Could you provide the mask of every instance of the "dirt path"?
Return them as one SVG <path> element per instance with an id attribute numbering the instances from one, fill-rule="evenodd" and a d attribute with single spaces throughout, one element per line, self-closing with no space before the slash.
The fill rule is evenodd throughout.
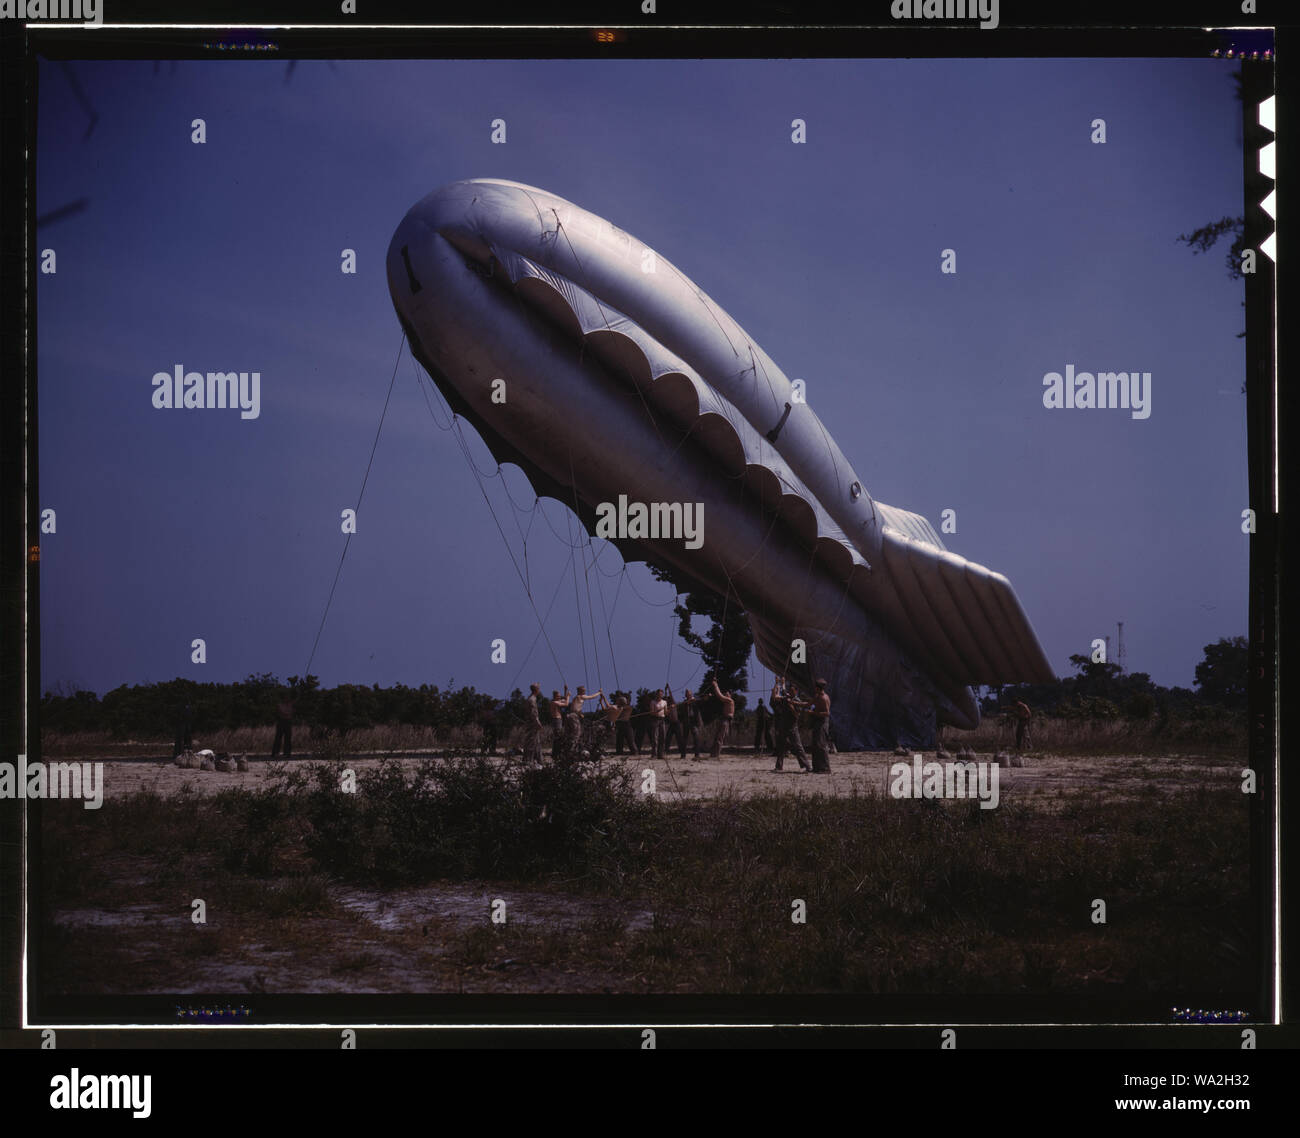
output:
<path id="1" fill-rule="evenodd" d="M 771 756 L 737 754 L 699 760 L 674 758 L 667 760 L 612 758 L 607 763 L 623 762 L 641 780 L 646 769 L 655 773 L 655 792 L 662 800 L 707 799 L 723 794 L 783 793 L 844 795 L 887 793 L 890 766 L 904 760 L 889 752 L 852 752 L 831 756 L 831 774 L 805 774 L 789 759 L 783 772 L 774 772 Z M 1087 789 L 1090 785 L 1111 795 L 1137 795 L 1153 784 L 1165 791 L 1191 789 L 1199 785 L 1237 779 L 1245 761 L 1190 755 L 1166 756 L 1030 756 L 1023 767 L 999 769 L 1001 795 Z M 266 785 L 279 765 L 254 759 L 248 772 L 209 772 L 174 767 L 170 762 L 104 760 L 105 800 L 149 788 L 169 797 L 187 785 L 197 794 L 235 787 L 257 788 Z M 380 765 L 377 757 L 350 758 L 345 765 L 360 772 Z M 402 758 L 414 768 L 423 759 Z M 982 753 L 977 759 L 987 762 L 991 756 Z M 295 759 L 290 765 L 312 761 Z M 933 761 L 932 751 L 922 757 Z"/>

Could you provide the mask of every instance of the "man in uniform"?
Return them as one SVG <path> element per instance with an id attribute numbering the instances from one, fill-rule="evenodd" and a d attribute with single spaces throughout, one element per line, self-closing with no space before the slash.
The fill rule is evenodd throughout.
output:
<path id="1" fill-rule="evenodd" d="M 722 712 L 716 729 L 711 752 L 712 757 L 720 757 L 722 746 L 728 741 L 735 710 L 735 700 L 732 693 L 721 691 L 715 676 L 712 681 L 713 694 L 722 703 Z"/>
<path id="2" fill-rule="evenodd" d="M 1023 701 L 1016 701 L 1012 706 L 1012 712 L 1016 720 L 1016 750 L 1023 750 L 1028 724 L 1033 714 L 1030 709 Z"/>
<path id="3" fill-rule="evenodd" d="M 541 694 L 540 685 L 535 682 L 530 685 L 530 693 L 527 699 L 527 719 L 525 726 L 524 761 L 540 763 L 542 761 L 541 736 L 542 725 L 539 713 L 538 701 Z"/>
<path id="4" fill-rule="evenodd" d="M 560 745 L 563 734 L 563 716 L 569 700 L 569 691 L 565 683 L 563 698 L 558 690 L 553 690 L 552 699 L 550 705 L 551 710 L 552 742 L 551 756 L 553 760 L 558 757 Z"/>
<path id="5" fill-rule="evenodd" d="M 615 697 L 615 705 L 619 711 L 616 722 L 616 754 L 622 754 L 625 743 L 629 754 L 639 755 L 639 750 L 632 732 L 632 708 L 627 695 L 620 694 Z"/>
<path id="6" fill-rule="evenodd" d="M 615 737 L 617 720 L 621 709 L 618 704 L 619 694 L 616 692 L 613 704 L 601 694 L 598 703 L 598 708 L 605 713 L 604 721 L 599 723 L 597 733 L 597 747 L 603 752 L 608 750 L 610 740 Z"/>
<path id="7" fill-rule="evenodd" d="M 664 754 L 666 734 L 666 719 L 667 703 L 665 699 L 663 690 L 657 690 L 654 694 L 650 709 L 652 729 L 652 754 L 657 759 L 662 759 Z"/>
<path id="8" fill-rule="evenodd" d="M 672 748 L 675 739 L 679 747 L 682 760 L 686 758 L 686 740 L 684 726 L 678 704 L 675 700 L 670 686 L 666 686 L 666 726 L 665 747 Z"/>
<path id="9" fill-rule="evenodd" d="M 279 753 L 282 743 L 284 750 L 284 758 L 291 758 L 292 740 L 292 721 L 294 713 L 294 705 L 291 691 L 285 688 L 277 705 L 276 716 L 276 734 L 273 742 L 272 757 L 276 757 Z M 190 743 L 187 736 L 187 750 Z"/>
<path id="10" fill-rule="evenodd" d="M 583 706 L 586 701 L 603 697 L 603 691 L 590 695 L 585 694 L 585 687 L 580 685 L 577 689 L 569 705 L 565 729 L 565 739 L 569 749 L 569 758 L 575 760 L 581 757 L 581 739 Z"/>
<path id="11" fill-rule="evenodd" d="M 755 711 L 755 730 L 754 749 L 756 754 L 762 754 L 765 744 L 768 750 L 773 749 L 772 729 L 768 709 L 760 698 Z"/>
<path id="12" fill-rule="evenodd" d="M 684 689 L 684 698 L 680 706 L 679 716 L 684 716 L 684 730 L 682 748 L 682 757 L 685 758 L 686 738 L 688 734 L 697 760 L 701 758 L 700 750 L 702 731 L 702 723 L 698 705 L 699 701 L 697 697 L 693 695 L 690 689 Z"/>
<path id="13" fill-rule="evenodd" d="M 782 678 L 776 677 L 770 697 L 770 702 L 775 723 L 775 754 L 776 762 L 774 770 L 781 771 L 785 754 L 788 749 L 793 753 L 803 770 L 811 770 L 798 730 L 797 717 L 797 708 L 801 706 L 786 690 Z"/>
<path id="14" fill-rule="evenodd" d="M 830 697 L 826 692 L 826 681 L 819 678 L 816 682 L 816 693 L 811 708 L 813 723 L 812 758 L 812 772 L 817 773 L 830 773 L 829 756 L 829 720 L 831 705 Z"/>

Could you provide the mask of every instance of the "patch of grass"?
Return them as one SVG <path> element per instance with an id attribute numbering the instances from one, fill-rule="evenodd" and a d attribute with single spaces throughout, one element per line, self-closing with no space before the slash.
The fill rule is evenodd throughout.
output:
<path id="1" fill-rule="evenodd" d="M 1005 789 L 998 809 L 983 812 L 974 801 L 897 800 L 872 793 L 844 796 L 725 793 L 710 801 L 648 802 L 623 764 L 534 765 L 461 756 L 408 769 L 393 761 L 357 773 L 356 793 L 343 792 L 336 764 L 295 764 L 270 788 L 164 798 L 147 791 L 114 800 L 101 813 L 60 801 L 40 804 L 46 898 L 61 907 L 128 903 L 128 880 L 144 872 L 160 909 L 183 916 L 193 896 L 208 900 L 209 928 L 177 941 L 196 958 L 238 946 L 232 930 L 274 920 L 279 944 L 309 944 L 322 916 L 334 914 L 330 883 L 343 878 L 375 886 L 424 881 L 545 882 L 551 888 L 610 900 L 610 912 L 566 925 L 479 927 L 452 943 L 452 955 L 464 966 L 493 966 L 510 957 L 563 974 L 621 976 L 632 991 L 933 993 L 1131 991 L 1186 987 L 1208 992 L 1248 987 L 1257 954 L 1250 909 L 1248 803 L 1233 780 L 1197 783 L 1176 793 L 1062 788 L 1037 796 Z M 629 931 L 622 915 L 630 902 L 655 914 L 651 926 Z M 122 951 L 106 930 L 80 930 L 81 942 L 113 953 Z M 1097 897 L 1107 902 L 1106 925 L 1090 920 Z M 56 947 L 71 934 L 50 932 Z"/>
<path id="2" fill-rule="evenodd" d="M 1140 755 L 1159 756 L 1191 751 L 1214 756 L 1245 755 L 1247 746 L 1247 725 L 1243 714 L 1206 708 L 1195 715 L 1161 721 L 1158 717 L 1139 719 L 1120 716 L 1113 718 L 1087 718 L 1056 716 L 1037 716 L 1031 721 L 1027 741 L 1028 753 L 1084 755 Z M 986 716 L 975 731 L 949 731 L 945 738 L 949 746 L 968 745 L 979 751 L 1014 749 L 1015 727 L 995 716 Z"/>
<path id="3" fill-rule="evenodd" d="M 294 915 L 318 915 L 333 914 L 337 907 L 330 894 L 328 878 L 318 874 L 289 877 L 273 881 L 254 880 L 242 883 L 228 895 L 234 911 L 255 913 L 262 916 L 277 918 Z"/>

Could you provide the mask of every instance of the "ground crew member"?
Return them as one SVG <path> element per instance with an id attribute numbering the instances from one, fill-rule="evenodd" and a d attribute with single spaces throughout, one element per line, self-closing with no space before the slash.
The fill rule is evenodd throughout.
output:
<path id="1" fill-rule="evenodd" d="M 760 698 L 755 711 L 755 735 L 754 748 L 756 753 L 761 754 L 765 745 L 768 750 L 773 750 L 773 734 L 768 709 Z"/>
<path id="2" fill-rule="evenodd" d="M 816 692 L 811 709 L 814 727 L 812 745 L 812 769 L 814 773 L 829 773 L 829 722 L 831 703 L 829 696 L 826 692 L 826 681 L 819 678 L 816 682 Z"/>
<path id="3" fill-rule="evenodd" d="M 675 739 L 679 746 L 682 760 L 686 758 L 686 742 L 685 733 L 678 704 L 675 700 L 670 686 L 665 687 L 667 707 L 666 712 L 666 727 L 665 744 L 666 748 L 672 748 Z"/>
<path id="4" fill-rule="evenodd" d="M 775 722 L 775 753 L 776 763 L 773 770 L 783 771 L 783 761 L 787 748 L 793 753 L 803 771 L 811 770 L 800 736 L 797 723 L 797 703 L 786 690 L 783 681 L 778 677 L 775 681 L 769 700 Z"/>
<path id="5" fill-rule="evenodd" d="M 663 759 L 666 735 L 666 718 L 667 704 L 662 690 L 657 690 L 654 694 L 651 704 L 652 744 L 652 753 L 656 759 Z"/>
<path id="6" fill-rule="evenodd" d="M 685 732 L 683 739 L 682 757 L 685 758 L 686 736 L 688 733 L 697 760 L 701 758 L 700 751 L 703 725 L 698 705 L 698 697 L 692 695 L 691 689 L 684 689 L 684 698 L 680 706 L 679 715 L 684 715 Z"/>
<path id="7" fill-rule="evenodd" d="M 719 699 L 722 705 L 722 712 L 716 729 L 711 752 L 712 757 L 720 757 L 722 746 L 728 741 L 735 710 L 735 701 L 731 692 L 723 692 L 719 687 L 715 676 L 712 681 L 712 686 L 715 697 Z"/>
<path id="8" fill-rule="evenodd" d="M 553 730 L 551 756 L 553 760 L 557 758 L 563 733 L 563 717 L 569 698 L 569 693 L 566 682 L 564 689 L 564 694 L 562 699 L 559 690 L 553 690 L 551 705 L 551 725 Z"/>
<path id="9" fill-rule="evenodd" d="M 1017 701 L 1013 704 L 1012 711 L 1016 718 L 1016 741 L 1015 746 L 1018 751 L 1023 749 L 1027 731 L 1028 724 L 1032 716 L 1032 711 L 1023 701 Z"/>
<path id="10" fill-rule="evenodd" d="M 524 756 L 525 761 L 540 763 L 542 761 L 541 740 L 542 725 L 539 713 L 538 701 L 541 694 L 540 685 L 535 682 L 530 685 L 530 694 L 527 699 L 527 720 L 525 724 L 525 733 Z"/>
<path id="11" fill-rule="evenodd" d="M 615 697 L 615 704 L 618 709 L 618 714 L 616 722 L 616 754 L 623 754 L 623 748 L 626 743 L 629 754 L 639 755 L 639 749 L 633 735 L 631 722 L 632 708 L 627 696 L 620 694 Z"/>
<path id="12" fill-rule="evenodd" d="M 276 732 L 273 744 L 272 757 L 278 756 L 282 743 L 284 748 L 284 758 L 291 758 L 291 747 L 292 721 L 294 713 L 294 705 L 291 697 L 291 693 L 285 690 L 277 706 L 276 717 Z"/>

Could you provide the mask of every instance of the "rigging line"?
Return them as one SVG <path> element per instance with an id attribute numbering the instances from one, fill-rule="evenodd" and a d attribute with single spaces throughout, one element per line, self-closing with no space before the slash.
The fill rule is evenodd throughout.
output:
<path id="1" fill-rule="evenodd" d="M 539 631 L 535 634 L 529 650 L 511 682 L 510 688 L 513 689 L 529 660 L 538 640 L 542 634 L 542 628 L 539 627 Z M 548 620 L 553 608 L 566 574 L 562 571 L 557 579 L 557 583 L 545 614 L 542 621 Z M 560 680 L 567 685 L 567 680 L 561 671 Z"/>
<path id="2" fill-rule="evenodd" d="M 539 222 L 543 228 L 543 232 L 545 232 L 544 227 L 545 223 L 542 215 L 541 210 L 533 196 L 525 188 L 524 195 L 533 206 L 538 215 Z M 555 213 L 553 207 L 551 212 Z"/>
<path id="3" fill-rule="evenodd" d="M 569 447 L 568 452 L 570 471 L 570 484 L 574 501 L 574 513 L 578 516 L 581 529 L 586 541 L 581 550 L 589 616 L 593 639 L 593 650 L 596 666 L 598 686 L 603 691 L 603 680 L 599 658 L 598 642 L 591 598 L 590 580 L 586 556 L 587 549 L 592 547 L 591 539 L 581 521 L 581 515 L 577 513 L 579 504 L 576 483 L 576 475 L 574 470 L 571 449 Z"/>
<path id="4" fill-rule="evenodd" d="M 433 421 L 433 425 L 440 430 L 450 430 L 458 427 L 459 418 L 449 405 L 447 408 L 447 424 L 445 428 L 438 420 L 438 416 L 434 414 L 433 403 L 429 401 L 429 392 L 425 385 L 420 382 L 420 372 L 418 368 L 415 374 L 416 384 L 420 389 L 420 393 L 424 399 L 424 406 L 429 408 L 429 416 Z M 528 539 L 521 530 L 519 535 L 524 538 L 524 589 L 528 591 L 533 580 L 528 571 Z M 459 440 L 461 452 L 476 474 L 477 468 L 465 450 L 464 437 L 460 436 Z M 429 376 L 429 384 L 440 397 L 442 393 L 438 391 L 438 387 Z M 510 498 L 510 489 L 507 485 L 505 497 Z M 515 528 L 519 530 L 519 518 L 515 518 Z M 415 355 L 411 355 L 412 364 L 415 364 Z M 500 465 L 496 470 L 500 473 Z M 507 482 L 503 478 L 502 485 Z M 511 548 L 507 543 L 506 549 Z M 482 492 L 482 485 L 480 485 L 480 492 Z"/>
<path id="5" fill-rule="evenodd" d="M 717 563 L 727 581 L 727 587 L 724 593 L 724 605 L 721 619 L 716 625 L 720 632 L 717 655 L 720 661 L 725 649 L 726 637 L 725 622 L 730 596 L 734 590 L 733 582 L 725 567 L 720 556 L 717 556 Z M 714 678 L 715 682 L 718 676 L 715 670 Z M 703 652 L 700 656 L 703 660 Z"/>
<path id="6" fill-rule="evenodd" d="M 604 543 L 591 560 L 594 568 L 602 577 L 615 577 L 621 575 L 625 563 L 623 553 L 609 537 L 598 538 Z M 619 560 L 619 568 L 607 574 L 601 567 L 601 557 L 607 549 L 612 549 Z"/>
<path id="7" fill-rule="evenodd" d="M 703 666 L 702 657 L 698 651 L 693 649 L 688 646 L 682 645 L 679 650 L 683 651 L 689 654 L 693 654 L 700 658 L 700 662 L 682 686 L 683 690 L 689 687 Z"/>
<path id="8" fill-rule="evenodd" d="M 536 498 L 533 505 L 529 512 L 529 518 L 528 527 L 525 536 L 525 542 L 531 534 L 531 531 L 539 506 L 538 506 L 540 499 Z"/>
<path id="9" fill-rule="evenodd" d="M 676 634 L 673 622 L 669 621 L 669 640 L 668 653 L 665 674 L 665 680 L 666 684 L 670 684 L 672 653 Z M 674 607 L 678 604 L 680 597 L 680 593 L 675 592 L 674 603 Z"/>
<path id="10" fill-rule="evenodd" d="M 501 465 L 498 461 L 495 469 L 487 472 L 479 470 L 468 448 L 468 444 L 459 428 L 461 420 L 459 415 L 456 420 L 457 432 L 462 440 L 462 447 L 467 459 L 474 468 L 476 474 L 483 479 L 497 478 L 501 477 Z M 490 456 L 495 460 L 495 456 L 491 454 L 491 448 L 489 447 Z"/>
<path id="11" fill-rule="evenodd" d="M 611 667 L 614 674 L 616 691 L 621 685 L 618 674 L 616 658 L 613 645 L 611 628 L 614 610 L 607 608 L 600 579 L 604 574 L 598 570 L 597 583 L 597 589 L 605 624 L 609 648 Z M 595 565 L 597 555 L 593 555 L 593 565 Z"/>
<path id="12" fill-rule="evenodd" d="M 798 631 L 802 626 L 803 618 L 809 602 L 809 592 L 808 585 L 810 581 L 816 558 L 816 544 L 811 547 L 809 560 L 805 575 L 804 587 L 801 591 L 801 598 L 792 631 Z M 787 665 L 782 676 L 788 675 L 789 661 L 787 653 Z"/>
<path id="13" fill-rule="evenodd" d="M 611 606 L 611 612 L 617 612 L 618 600 L 621 594 L 622 580 L 622 576 L 620 573 L 620 577 Z M 617 684 L 621 688 L 621 681 Z M 611 651 L 612 653 L 612 644 Z M 612 624 L 612 616 L 611 621 Z M 615 666 L 616 669 L 616 661 Z M 617 683 L 617 675 L 616 680 Z"/>
<path id="14" fill-rule="evenodd" d="M 779 407 L 783 401 L 776 393 L 771 376 L 767 372 L 761 360 L 755 352 L 752 341 L 747 344 L 753 370 L 757 378 L 760 370 L 769 392 Z"/>
<path id="15" fill-rule="evenodd" d="M 414 377 L 436 426 L 440 430 L 449 432 L 452 428 L 454 415 L 449 406 L 447 410 L 448 422 L 446 426 L 439 422 L 433 411 L 425 385 L 422 381 L 422 376 L 426 374 L 411 350 L 409 357 L 412 365 Z M 441 393 L 430 375 L 429 380 L 430 385 L 434 387 L 435 392 L 441 397 Z"/>
<path id="16" fill-rule="evenodd" d="M 611 578 L 617 577 L 621 575 L 621 568 L 624 563 L 620 552 L 610 539 L 601 539 L 604 543 L 594 558 L 592 563 L 602 577 Z M 612 548 L 620 558 L 620 569 L 610 572 L 606 572 L 600 568 L 599 562 L 599 558 L 606 550 Z"/>
<path id="17" fill-rule="evenodd" d="M 511 507 L 511 516 L 521 540 L 525 570 L 523 575 L 526 590 L 531 589 L 531 576 L 528 568 L 527 539 L 523 529 L 519 523 L 518 514 L 521 510 L 514 501 L 505 480 L 503 466 L 499 461 L 495 472 L 484 476 L 478 469 L 469 452 L 467 441 L 464 437 L 460 418 L 452 415 L 452 424 L 456 429 L 462 451 L 468 464 L 481 479 L 496 477 L 500 481 L 505 495 Z"/>
<path id="18" fill-rule="evenodd" d="M 584 578 L 584 584 L 587 600 L 588 614 L 593 640 L 593 652 L 596 665 L 598 687 L 603 691 L 603 676 L 599 658 L 597 630 L 591 596 L 589 568 L 587 563 L 586 552 L 590 545 L 590 538 L 586 547 L 581 547 L 579 551 L 583 562 Z"/>
<path id="19" fill-rule="evenodd" d="M 536 498 L 533 507 L 529 512 L 529 518 L 527 527 L 522 536 L 522 550 L 526 577 L 531 587 L 531 572 L 528 554 L 528 541 L 536 514 Z"/>
<path id="20" fill-rule="evenodd" d="M 620 578 L 619 583 L 616 589 L 613 605 L 614 610 L 617 611 L 617 606 L 618 598 L 621 592 L 622 580 L 623 574 L 620 574 Z"/>
<path id="21" fill-rule="evenodd" d="M 565 502 L 558 503 L 565 509 L 569 527 L 570 539 L 566 540 L 554 527 L 549 518 L 544 507 L 539 504 L 538 510 L 557 541 L 572 550 L 578 548 L 577 544 L 572 542 L 572 536 L 571 515 Z"/>
<path id="22" fill-rule="evenodd" d="M 641 594 L 632 581 L 630 576 L 628 576 L 628 582 L 630 587 L 642 602 L 652 607 L 665 607 L 676 603 L 675 601 L 659 602 L 654 602 L 647 599 Z M 623 573 L 627 577 L 627 566 L 625 562 Z"/>
<path id="23" fill-rule="evenodd" d="M 476 482 L 506 548 L 512 564 L 523 585 L 531 607 L 538 622 L 557 670 L 563 678 L 563 671 L 549 637 L 545 636 L 544 621 L 538 611 L 527 580 L 521 570 L 498 519 L 495 511 L 483 485 L 483 480 L 467 451 L 462 434 L 458 429 L 455 434 L 462 453 L 476 479 Z M 453 420 L 458 425 L 460 419 Z"/>
<path id="24" fill-rule="evenodd" d="M 733 584 L 728 574 L 728 587 L 724 597 L 724 604 L 722 618 L 719 627 L 720 631 L 718 649 L 719 665 L 725 652 L 726 640 L 726 622 L 730 596 L 733 591 Z M 717 676 L 716 671 L 714 678 L 716 683 Z M 723 567 L 724 574 L 727 572 Z"/>
<path id="25" fill-rule="evenodd" d="M 577 618 L 581 652 L 582 650 L 584 685 L 588 677 L 588 663 L 585 648 L 585 632 L 582 626 L 581 617 L 581 606 L 579 596 L 576 560 L 574 553 L 578 546 L 570 544 L 570 566 L 573 576 L 575 596 L 575 609 Z M 567 519 L 570 535 L 572 535 L 572 517 Z"/>
<path id="26" fill-rule="evenodd" d="M 521 554 L 524 564 L 524 571 L 527 587 L 531 589 L 531 578 L 528 560 L 527 539 L 523 528 L 520 524 L 518 515 L 521 511 L 516 506 L 505 479 L 503 467 L 499 466 L 498 473 L 505 496 L 511 507 L 511 516 L 521 540 Z"/>
<path id="27" fill-rule="evenodd" d="M 545 622 L 538 612 L 529 584 L 521 570 L 497 517 L 494 509 L 480 478 L 478 486 L 505 546 L 509 557 L 523 585 L 531 607 L 538 620 L 540 631 L 545 639 L 553 661 L 562 676 L 563 671 L 549 637 L 545 633 Z M 470 459 L 469 466 L 474 470 L 474 465 Z"/>
<path id="28" fill-rule="evenodd" d="M 535 494 L 533 504 L 519 505 L 514 499 L 503 476 L 502 481 L 506 494 L 510 501 L 513 508 L 520 512 L 530 512 L 537 507 L 538 496 Z"/>
<path id="29" fill-rule="evenodd" d="M 673 784 L 675 790 L 680 798 L 684 798 L 684 793 L 677 781 L 671 763 L 668 758 L 668 749 L 665 745 L 665 752 L 662 760 Z M 651 747 L 651 757 L 653 757 L 653 744 Z"/>
<path id="30" fill-rule="evenodd" d="M 367 465 L 356 501 L 356 509 L 358 513 L 371 470 L 400 364 L 403 349 L 406 345 L 406 333 L 403 329 L 397 357 Z M 304 680 L 310 675 L 310 671 L 341 574 L 342 569 L 353 534 L 348 532 L 309 658 L 307 666 L 303 674 Z"/>
<path id="31" fill-rule="evenodd" d="M 837 608 L 828 626 L 824 631 L 829 634 L 833 634 L 843 612 L 850 589 L 850 584 L 853 572 L 857 567 L 851 565 L 849 574 L 846 575 L 843 588 Z"/>
<path id="32" fill-rule="evenodd" d="M 764 550 L 779 518 L 779 514 L 774 511 L 768 528 L 755 552 L 742 564 L 735 569 L 733 575 L 737 575 L 744 571 Z"/>

